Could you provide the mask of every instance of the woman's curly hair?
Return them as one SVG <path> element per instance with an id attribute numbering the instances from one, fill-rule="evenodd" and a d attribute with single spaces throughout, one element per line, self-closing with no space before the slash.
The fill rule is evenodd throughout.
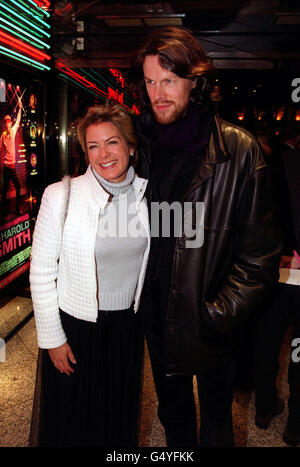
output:
<path id="1" fill-rule="evenodd" d="M 155 31 L 148 37 L 146 41 L 138 50 L 133 58 L 130 69 L 127 75 L 127 80 L 135 97 L 137 107 L 142 111 L 150 110 L 151 106 L 145 86 L 143 70 L 143 65 L 145 57 L 149 55 L 158 55 L 161 66 L 182 78 L 190 79 L 196 82 L 196 86 L 192 89 L 190 96 L 190 101 L 199 105 L 202 111 L 213 110 L 220 97 L 216 91 L 216 69 L 210 62 L 203 49 L 191 32 L 187 30 L 174 27 L 166 27 Z"/>

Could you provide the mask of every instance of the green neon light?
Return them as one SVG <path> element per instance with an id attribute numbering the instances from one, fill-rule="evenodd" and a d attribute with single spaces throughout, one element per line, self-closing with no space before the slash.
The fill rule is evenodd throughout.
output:
<path id="1" fill-rule="evenodd" d="M 113 80 L 109 81 L 103 76 L 98 73 L 93 69 L 89 69 L 89 71 L 86 70 L 81 68 L 81 70 L 95 80 L 98 80 L 99 84 L 104 84 L 100 82 L 102 80 L 109 86 L 113 88 L 115 88 L 116 84 Z M 122 90 L 117 87 L 118 90 L 122 92 L 125 96 L 125 89 L 122 88 Z M 93 77 L 91 73 L 95 74 L 94 75 Z"/>
<path id="2" fill-rule="evenodd" d="M 24 59 L 31 63 L 28 64 L 34 63 L 33 64 L 48 70 L 50 70 L 50 67 L 47 66 L 30 58 L 18 53 L 3 46 L 0 46 L 0 50 L 4 51 L 8 56 L 9 53 L 12 58 L 18 57 L 24 60 Z"/>
<path id="3" fill-rule="evenodd" d="M 29 21 L 17 13 L 12 9 L 0 2 L 0 6 L 14 15 L 20 19 L 21 19 L 21 21 L 25 22 L 39 31 L 44 35 L 46 35 L 49 39 L 50 35 L 50 34 L 45 31 L 44 31 L 33 23 Z"/>
<path id="4" fill-rule="evenodd" d="M 34 1 L 30 0 L 27 0 L 41 13 L 42 13 L 48 17 L 50 17 L 50 14 L 46 11 L 42 9 L 39 7 L 38 6 Z"/>
<path id="5" fill-rule="evenodd" d="M 69 81 L 77 87 L 82 88 L 84 91 L 89 93 L 95 96 L 95 93 L 91 90 L 86 87 L 70 77 L 64 74 L 59 73 L 58 77 L 59 76 L 63 79 L 67 81 Z"/>
<path id="6" fill-rule="evenodd" d="M 90 72 L 94 74 L 94 79 L 100 78 L 102 80 L 108 85 L 111 86 L 112 84 L 105 79 L 102 75 L 99 75 L 93 68 L 89 70 L 91 71 Z"/>
<path id="7" fill-rule="evenodd" d="M 1 28 L 8 31 L 9 32 L 25 41 L 40 49 L 44 49 L 44 46 L 37 44 L 33 41 L 30 40 L 18 33 L 14 31 L 8 27 L 4 25 L 1 25 Z M 46 46 L 49 48 L 50 48 L 50 46 Z M 0 20 L 1 22 L 1 17 Z"/>
<path id="8" fill-rule="evenodd" d="M 90 73 L 86 70 L 81 68 L 79 68 L 79 72 L 80 71 L 85 75 L 92 79 L 95 82 L 102 86 L 103 86 L 103 83 L 98 79 L 97 79 Z"/>
<path id="9" fill-rule="evenodd" d="M 13 23 L 15 23 L 20 26 L 24 29 L 28 30 L 29 31 L 37 36 L 41 38 L 43 38 L 43 36 L 37 32 L 28 27 L 29 26 L 24 25 L 20 22 L 14 18 L 10 17 L 10 16 L 3 12 L 0 13 L 7 18 L 8 18 L 9 22 L 8 24 L 13 25 Z M 0 20 L 2 19 L 0 16 Z"/>
<path id="10" fill-rule="evenodd" d="M 44 42 L 34 36 L 33 36 L 17 26 L 9 22 L 3 18 L 0 17 L 0 22 L 3 22 L 9 25 L 9 26 L 14 28 L 24 34 L 30 37 L 35 41 L 38 42 L 48 49 L 50 49 L 50 46 Z M 2 27 L 4 27 L 3 25 Z"/>
<path id="11" fill-rule="evenodd" d="M 29 65 L 42 71 L 45 71 L 43 67 L 41 66 L 36 65 L 32 64 L 27 61 L 17 57 L 15 57 L 10 54 L 5 52 L 0 49 L 0 54 L 7 56 L 13 59 L 26 64 L 27 65 Z"/>
<path id="12" fill-rule="evenodd" d="M 116 85 L 114 81 L 109 81 L 104 77 L 98 73 L 93 69 L 89 69 L 89 72 L 85 69 L 80 68 L 81 71 L 91 77 L 93 79 L 100 84 L 103 85 L 103 83 L 98 79 L 100 78 L 101 79 L 109 86 L 114 90 Z M 124 104 L 128 103 L 128 106 L 131 106 L 131 100 L 125 88 L 120 89 L 120 87 L 117 87 L 118 91 L 122 92 L 123 94 L 124 100 Z"/>
<path id="13" fill-rule="evenodd" d="M 109 81 L 103 76 L 98 73 L 92 68 L 93 69 L 89 69 L 90 72 L 94 74 L 94 79 L 99 78 L 106 82 L 112 89 L 115 89 L 116 85 L 116 84 L 113 80 L 109 80 Z M 128 101 L 129 100 L 126 89 L 121 87 L 117 85 L 117 87 L 118 91 L 122 92 L 124 96 L 125 99 L 126 97 Z M 87 73 L 85 69 L 83 69 L 85 73 Z"/>
<path id="14" fill-rule="evenodd" d="M 50 28 L 50 25 L 45 22 L 38 16 L 34 14 L 30 8 L 28 10 L 28 6 L 26 9 L 24 6 L 23 7 L 20 1 L 17 2 L 16 0 L 8 0 L 12 3 L 15 4 L 18 8 L 22 9 L 26 13 L 32 16 L 37 20 L 42 23 L 42 24 L 48 28 Z"/>

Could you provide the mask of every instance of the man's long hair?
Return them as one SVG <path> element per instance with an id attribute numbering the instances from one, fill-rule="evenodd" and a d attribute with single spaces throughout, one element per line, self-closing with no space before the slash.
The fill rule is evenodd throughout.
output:
<path id="1" fill-rule="evenodd" d="M 190 95 L 190 102 L 198 104 L 203 111 L 213 110 L 216 102 L 219 98 L 212 98 L 216 90 L 216 69 L 210 62 L 201 46 L 191 32 L 187 30 L 174 27 L 166 27 L 155 31 L 146 40 L 146 41 L 138 50 L 133 58 L 130 69 L 127 76 L 127 80 L 132 90 L 135 97 L 137 106 L 142 112 L 150 110 L 151 106 L 145 86 L 143 70 L 143 65 L 145 57 L 149 55 L 157 55 L 161 66 L 165 69 L 169 70 L 180 77 L 193 80 L 196 84 Z"/>

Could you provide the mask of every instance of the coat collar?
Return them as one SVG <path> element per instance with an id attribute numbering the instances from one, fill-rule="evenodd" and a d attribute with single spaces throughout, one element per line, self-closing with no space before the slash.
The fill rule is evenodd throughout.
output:
<path id="1" fill-rule="evenodd" d="M 212 164 L 220 163 L 224 162 L 230 158 L 230 154 L 227 152 L 225 144 L 221 126 L 222 122 L 221 118 L 217 115 L 215 115 L 212 130 L 208 147 L 207 154 L 206 162 Z"/>
<path id="2" fill-rule="evenodd" d="M 213 176 L 216 164 L 223 163 L 230 159 L 230 155 L 227 151 L 225 145 L 224 139 L 221 126 L 222 122 L 219 116 L 215 115 L 210 138 L 208 146 L 206 152 L 205 156 L 200 163 L 196 172 L 193 178 L 190 186 L 186 195 L 187 195 L 205 181 L 209 178 Z"/>

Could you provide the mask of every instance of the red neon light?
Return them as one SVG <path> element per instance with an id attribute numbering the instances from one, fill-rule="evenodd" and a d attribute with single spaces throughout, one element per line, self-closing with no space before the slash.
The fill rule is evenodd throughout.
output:
<path id="1" fill-rule="evenodd" d="M 109 69 L 113 76 L 116 78 L 117 82 L 120 82 L 123 89 L 125 85 L 125 79 L 122 74 L 118 69 L 111 68 Z"/>
<path id="2" fill-rule="evenodd" d="M 113 99 L 122 104 L 123 104 L 123 93 L 119 94 L 118 90 L 115 90 L 109 87 L 108 88 L 108 97 L 109 99 Z"/>
<path id="3" fill-rule="evenodd" d="M 39 7 L 43 9 L 43 8 L 45 9 L 49 9 L 50 7 L 50 1 L 48 0 L 33 0 L 37 5 Z"/>
<path id="4" fill-rule="evenodd" d="M 9 35 L 0 30 L 0 41 L 13 47 L 21 51 L 26 53 L 31 56 L 39 60 L 50 60 L 51 58 L 50 56 L 29 45 L 28 45 L 17 39 L 12 36 Z"/>
<path id="5" fill-rule="evenodd" d="M 107 94 L 96 86 L 95 83 L 93 83 L 89 81 L 85 78 L 79 74 L 75 72 L 69 68 L 65 67 L 61 64 L 57 62 L 57 67 L 62 70 L 62 71 L 76 80 L 85 86 L 101 94 L 107 98 Z"/>
<path id="6" fill-rule="evenodd" d="M 137 114 L 139 114 L 140 113 L 138 109 L 135 104 L 133 104 L 132 111 Z"/>
<path id="7" fill-rule="evenodd" d="M 108 94 L 97 87 L 96 84 L 89 81 L 85 78 L 71 69 L 66 67 L 61 63 L 57 61 L 56 67 L 62 71 L 62 72 L 71 77 L 86 87 L 102 95 L 106 98 L 114 100 L 120 103 L 127 109 L 136 113 L 140 113 L 134 104 L 132 109 L 131 109 L 123 103 L 123 93 L 119 96 L 118 91 L 112 92 L 114 91 L 110 88 L 107 89 L 111 92 Z"/>
<path id="8" fill-rule="evenodd" d="M 32 57 L 40 60 L 41 59 L 40 56 L 31 52 L 32 53 L 28 53 L 28 52 L 27 49 L 24 48 L 20 46 L 13 46 L 17 49 L 22 52 L 23 52 L 27 53 Z M 1 37 L 0 38 L 0 42 L 4 43 L 11 46 L 12 45 L 10 40 L 5 39 Z"/>

